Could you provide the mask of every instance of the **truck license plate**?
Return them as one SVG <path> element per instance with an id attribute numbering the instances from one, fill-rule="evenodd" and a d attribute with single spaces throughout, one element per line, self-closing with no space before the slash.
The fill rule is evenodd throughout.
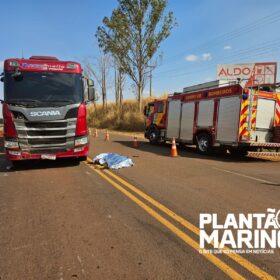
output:
<path id="1" fill-rule="evenodd" d="M 56 160 L 56 155 L 48 154 L 42 154 L 41 157 L 41 159 L 54 160 Z"/>

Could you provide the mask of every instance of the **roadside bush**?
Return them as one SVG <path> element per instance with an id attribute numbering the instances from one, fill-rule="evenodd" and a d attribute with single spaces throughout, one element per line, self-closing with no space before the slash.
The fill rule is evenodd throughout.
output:
<path id="1" fill-rule="evenodd" d="M 92 127 L 102 129 L 107 129 L 140 132 L 144 131 L 144 123 L 145 119 L 143 113 L 139 113 L 137 109 L 137 102 L 134 100 L 125 100 L 122 106 L 122 110 L 119 110 L 115 103 L 108 103 L 106 113 L 101 104 L 96 104 L 96 108 L 92 104 L 88 109 L 88 115 L 87 117 L 89 126 Z M 151 99 L 147 98 L 143 102 L 143 108 Z"/>

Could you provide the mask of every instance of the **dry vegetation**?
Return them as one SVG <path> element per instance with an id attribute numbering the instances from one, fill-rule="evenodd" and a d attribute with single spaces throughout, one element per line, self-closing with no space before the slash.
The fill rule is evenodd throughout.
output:
<path id="1" fill-rule="evenodd" d="M 144 131 L 144 117 L 143 113 L 138 112 L 138 105 L 136 100 L 124 100 L 122 106 L 122 111 L 117 107 L 115 103 L 108 103 L 106 113 L 103 109 L 102 104 L 96 104 L 96 109 L 92 104 L 88 110 L 88 123 L 90 127 L 102 129 L 106 128 L 107 129 L 127 131 L 133 131 L 138 132 Z M 144 107 L 149 101 L 154 100 L 146 98 L 143 102 Z"/>

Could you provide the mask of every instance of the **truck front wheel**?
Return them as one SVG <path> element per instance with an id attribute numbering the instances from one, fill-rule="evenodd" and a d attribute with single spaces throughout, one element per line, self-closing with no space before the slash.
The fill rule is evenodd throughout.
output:
<path id="1" fill-rule="evenodd" d="M 201 133 L 196 136 L 196 143 L 197 151 L 201 154 L 209 154 L 212 148 L 212 144 L 211 137 L 206 133 Z"/>
<path id="2" fill-rule="evenodd" d="M 156 127 L 152 127 L 151 129 L 150 127 L 148 134 L 148 138 L 151 144 L 157 144 L 159 141 L 159 132 L 157 128 Z"/>

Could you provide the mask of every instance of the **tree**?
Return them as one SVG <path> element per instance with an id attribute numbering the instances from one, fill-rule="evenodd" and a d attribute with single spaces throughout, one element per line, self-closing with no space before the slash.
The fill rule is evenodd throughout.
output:
<path id="1" fill-rule="evenodd" d="M 167 5 L 167 0 L 119 0 L 119 5 L 112 13 L 110 18 L 104 16 L 103 25 L 98 27 L 96 34 L 99 45 L 106 53 L 110 53 L 120 61 L 122 71 L 128 75 L 135 83 L 137 90 L 138 110 L 142 111 L 142 96 L 146 78 L 149 73 L 149 63 L 154 57 L 162 42 L 170 35 L 171 31 L 175 24 L 175 20 L 172 12 L 164 13 Z"/>
<path id="2" fill-rule="evenodd" d="M 123 91 L 125 84 L 125 76 L 122 68 L 121 65 L 117 59 L 115 59 L 114 67 L 115 75 L 115 98 L 117 107 L 121 110 L 122 108 L 123 95 Z"/>
<path id="3" fill-rule="evenodd" d="M 85 71 L 94 77 L 98 84 L 100 88 L 101 92 L 102 102 L 104 111 L 107 111 L 107 82 L 110 68 L 111 64 L 111 59 L 109 55 L 107 54 L 101 53 L 99 57 L 95 59 L 97 63 L 91 63 L 88 61 L 85 62 Z"/>
<path id="4" fill-rule="evenodd" d="M 85 77 L 90 79 L 95 80 L 95 76 L 93 74 L 93 69 L 91 64 L 88 59 L 85 59 L 83 62 L 83 76 L 85 76 Z M 96 98 L 93 102 L 94 107 L 96 110 L 96 100 L 99 98 L 96 91 Z M 85 87 L 87 88 L 87 86 L 85 83 Z"/>

